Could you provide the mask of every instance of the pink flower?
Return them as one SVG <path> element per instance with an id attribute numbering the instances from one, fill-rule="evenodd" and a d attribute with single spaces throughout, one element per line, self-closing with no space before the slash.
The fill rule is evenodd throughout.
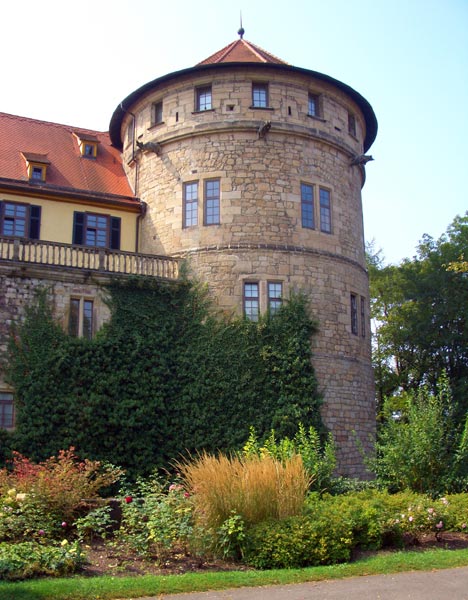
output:
<path id="1" fill-rule="evenodd" d="M 66 528 L 67 526 L 67 524 L 64 520 L 61 524 L 62 529 L 63 528 Z"/>
<path id="2" fill-rule="evenodd" d="M 43 536 L 45 535 L 45 531 L 42 529 L 41 528 L 38 532 L 38 535 Z"/>
<path id="3" fill-rule="evenodd" d="M 185 492 L 184 495 L 185 498 L 189 498 L 190 496 L 191 495 L 187 492 Z"/>
<path id="4" fill-rule="evenodd" d="M 467 526 L 466 522 L 465 524 L 464 522 L 461 526 L 462 529 L 465 529 Z"/>
<path id="5" fill-rule="evenodd" d="M 443 497 L 440 499 L 441 501 L 444 505 L 448 505 L 449 504 L 448 500 L 444 497 Z"/>
<path id="6" fill-rule="evenodd" d="M 428 508 L 427 511 L 429 514 L 433 514 L 434 513 L 434 509 L 432 508 Z"/>
<path id="7" fill-rule="evenodd" d="M 133 502 L 133 497 L 131 496 L 126 496 L 125 498 L 125 502 L 128 504 Z"/>
<path id="8" fill-rule="evenodd" d="M 440 522 L 436 524 L 436 528 L 441 529 L 443 528 L 443 523 L 442 521 L 438 521 Z"/>
<path id="9" fill-rule="evenodd" d="M 413 517 L 411 516 L 407 519 L 411 522 L 413 521 Z"/>

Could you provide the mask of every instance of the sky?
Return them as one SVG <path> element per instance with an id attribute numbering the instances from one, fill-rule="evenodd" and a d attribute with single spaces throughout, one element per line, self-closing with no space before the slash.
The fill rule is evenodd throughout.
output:
<path id="1" fill-rule="evenodd" d="M 375 159 L 366 166 L 367 178 L 363 191 L 365 235 L 387 264 L 413 257 L 424 233 L 439 239 L 456 216 L 468 211 L 467 177 L 468 173 L 468 0 L 288 0 L 251 0 L 243 5 L 224 0 L 79 0 L 4 0 L 0 5 L 0 82 L 0 112 L 107 132 L 112 112 L 125 97 L 147 82 L 168 73 L 191 67 L 236 39 L 241 15 L 246 39 L 295 66 L 324 73 L 352 87 L 371 103 L 379 124 L 377 138 L 369 152 Z"/>

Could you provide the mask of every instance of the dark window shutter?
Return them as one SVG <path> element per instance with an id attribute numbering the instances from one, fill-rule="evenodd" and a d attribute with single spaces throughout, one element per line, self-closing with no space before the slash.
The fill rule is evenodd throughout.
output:
<path id="1" fill-rule="evenodd" d="M 40 232 L 41 210 L 41 206 L 30 205 L 30 217 L 29 234 L 29 238 L 36 240 L 40 239 Z"/>
<path id="2" fill-rule="evenodd" d="M 3 208 L 4 202 L 2 201 L 0 201 L 0 235 L 3 235 Z"/>
<path id="3" fill-rule="evenodd" d="M 116 250 L 120 250 L 120 240 L 121 222 L 121 218 L 117 217 L 111 217 L 110 222 L 111 220 L 110 235 L 110 248 Z"/>
<path id="4" fill-rule="evenodd" d="M 85 213 L 79 212 L 74 212 L 73 234 L 73 238 L 72 243 L 75 244 L 82 245 L 84 237 L 84 223 Z"/>

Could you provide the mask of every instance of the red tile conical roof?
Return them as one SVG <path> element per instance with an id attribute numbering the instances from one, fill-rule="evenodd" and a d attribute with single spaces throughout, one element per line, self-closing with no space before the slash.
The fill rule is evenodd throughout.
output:
<path id="1" fill-rule="evenodd" d="M 231 62 L 254 63 L 268 63 L 288 65 L 289 64 L 259 47 L 242 38 L 235 41 L 207 58 L 196 65 L 197 66 L 201 65 Z"/>

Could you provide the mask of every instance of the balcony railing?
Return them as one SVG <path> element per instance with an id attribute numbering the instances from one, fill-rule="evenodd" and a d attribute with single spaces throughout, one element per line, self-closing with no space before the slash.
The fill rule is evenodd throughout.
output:
<path id="1" fill-rule="evenodd" d="M 111 250 L 51 242 L 18 239 L 0 238 L 0 261 L 23 262 L 42 266 L 61 267 L 92 271 L 104 274 L 117 274 L 140 275 L 170 279 L 178 279 L 178 259 L 162 256 Z"/>

